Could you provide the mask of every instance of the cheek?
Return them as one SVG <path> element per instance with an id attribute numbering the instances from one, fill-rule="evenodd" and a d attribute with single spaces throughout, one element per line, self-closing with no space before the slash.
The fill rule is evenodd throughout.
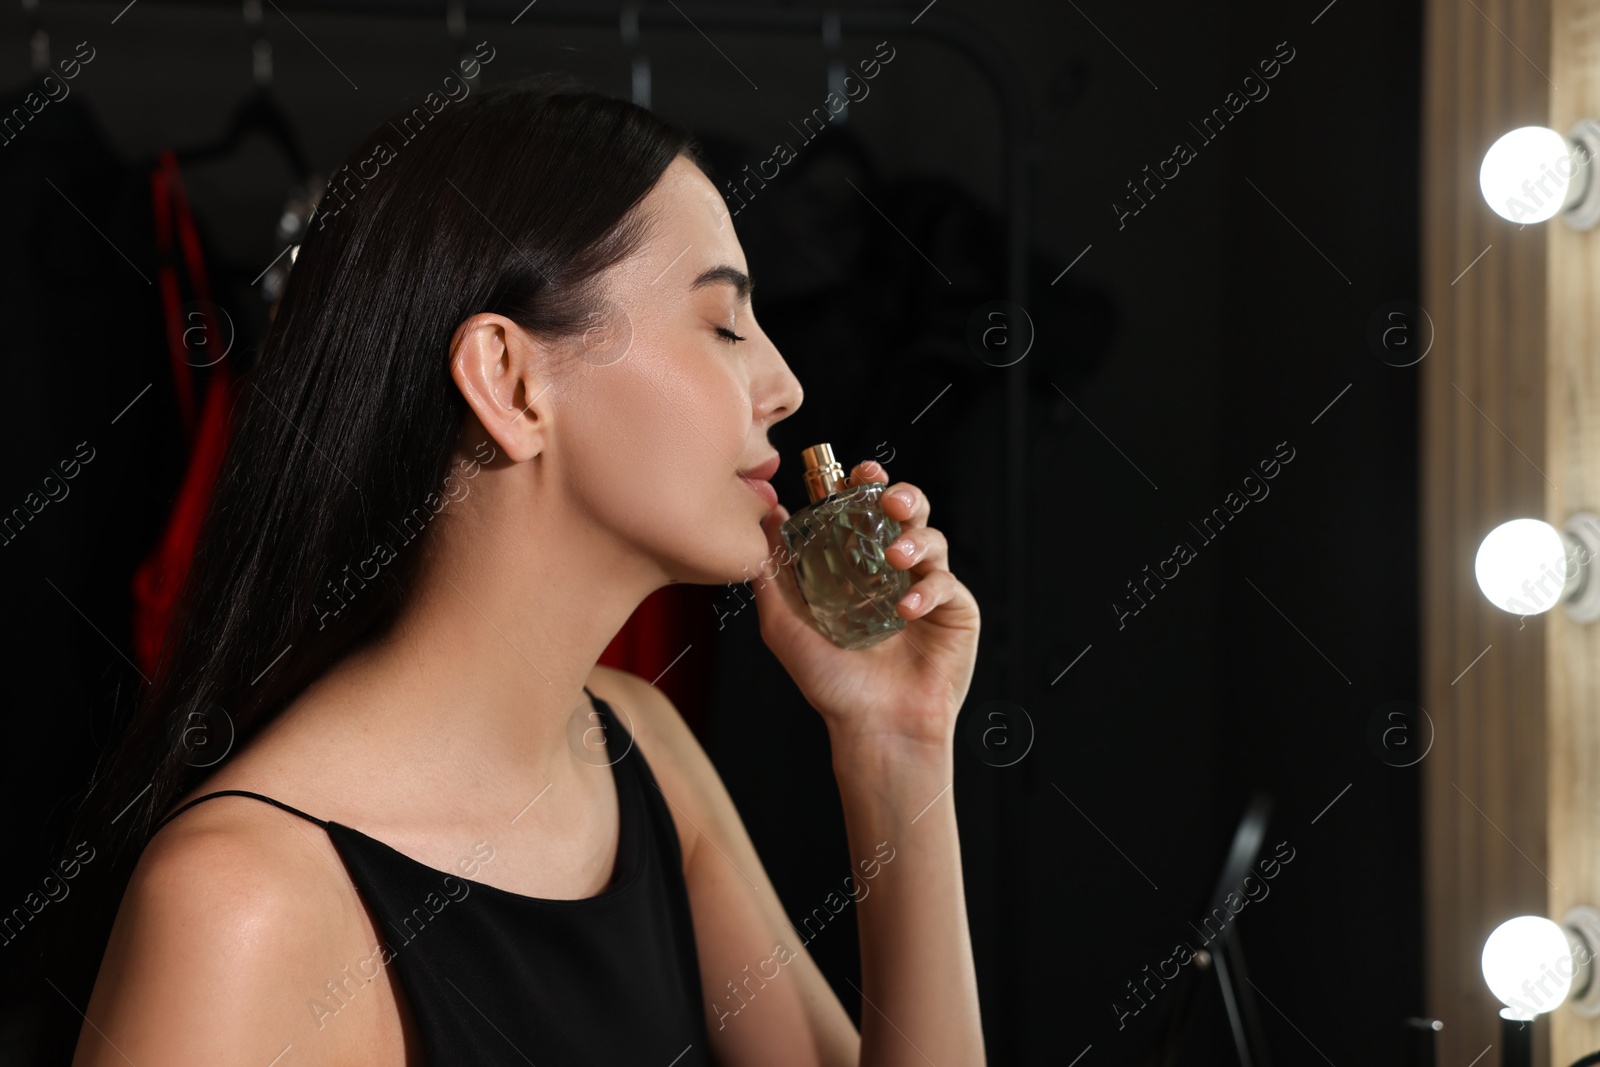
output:
<path id="1" fill-rule="evenodd" d="M 671 374 L 650 373 L 667 360 L 647 362 L 586 394 L 580 402 L 593 405 L 598 417 L 584 420 L 583 439 L 578 444 L 574 470 L 577 490 L 590 508 L 613 524 L 628 526 L 635 535 L 653 540 L 703 537 L 706 509 L 727 508 L 727 501 L 746 503 L 733 490 L 749 493 L 736 479 L 736 469 L 748 449 L 750 403 L 730 364 L 712 362 L 702 354 L 674 355 Z M 697 529 L 693 519 L 700 515 L 702 525 Z"/>
<path id="2" fill-rule="evenodd" d="M 630 384 L 627 406 L 649 451 L 651 466 L 699 471 L 702 479 L 732 477 L 746 452 L 751 415 L 749 397 L 731 354 L 698 351 L 679 354 L 653 365 L 669 367 L 666 373 L 641 375 Z"/>

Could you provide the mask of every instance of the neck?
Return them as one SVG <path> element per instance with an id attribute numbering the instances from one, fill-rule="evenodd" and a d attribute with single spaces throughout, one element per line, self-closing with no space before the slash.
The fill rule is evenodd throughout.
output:
<path id="1" fill-rule="evenodd" d="M 470 494 L 442 511 L 411 597 L 387 634 L 348 658 L 347 670 L 363 691 L 380 697 L 357 701 L 358 728 L 428 776 L 471 786 L 508 779 L 559 781 L 594 761 L 593 704 L 583 689 L 599 657 L 645 596 L 669 581 L 659 567 L 628 544 L 598 533 L 581 511 L 542 493 L 536 481 L 485 467 L 476 477 Z"/>

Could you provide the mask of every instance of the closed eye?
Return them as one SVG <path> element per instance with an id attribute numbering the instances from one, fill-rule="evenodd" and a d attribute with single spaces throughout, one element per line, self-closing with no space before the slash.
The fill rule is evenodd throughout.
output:
<path id="1" fill-rule="evenodd" d="M 734 343 L 746 340 L 747 339 L 724 327 L 717 327 L 717 334 L 729 343 Z"/>

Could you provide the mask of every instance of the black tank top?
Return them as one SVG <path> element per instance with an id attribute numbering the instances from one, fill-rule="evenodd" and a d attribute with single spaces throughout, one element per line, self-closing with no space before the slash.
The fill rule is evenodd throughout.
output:
<path id="1" fill-rule="evenodd" d="M 317 824 L 326 831 L 375 918 L 384 941 L 326 984 L 307 1009 L 325 1025 L 392 959 L 418 1029 L 430 1067 L 468 1065 L 656 1064 L 675 1067 L 708 1067 L 710 1060 L 698 961 L 675 823 L 647 762 L 609 704 L 585 689 L 598 710 L 618 795 L 619 841 L 613 883 L 596 896 L 571 901 L 527 897 L 428 866 L 353 828 L 306 814 L 268 796 L 241 790 L 221 790 L 196 798 L 169 814 L 155 830 L 191 806 L 216 796 L 253 796 Z"/>

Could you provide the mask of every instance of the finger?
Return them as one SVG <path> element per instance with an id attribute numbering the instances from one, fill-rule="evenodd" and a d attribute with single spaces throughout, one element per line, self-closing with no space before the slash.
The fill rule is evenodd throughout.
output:
<path id="1" fill-rule="evenodd" d="M 925 526 L 931 510 L 931 504 L 925 493 L 907 481 L 889 485 L 880 495 L 880 504 L 885 514 L 901 523 L 902 527 L 912 526 L 916 527 Z"/>
<path id="2" fill-rule="evenodd" d="M 972 596 L 950 571 L 941 569 L 929 572 L 913 584 L 897 604 L 896 609 L 901 616 L 908 619 L 920 618 L 943 606 L 962 605 L 963 599 L 970 601 Z"/>
<path id="3" fill-rule="evenodd" d="M 903 528 L 902 535 L 885 549 L 885 557 L 897 568 L 905 569 L 918 568 L 917 573 L 922 574 L 931 569 L 948 568 L 948 540 L 942 532 L 932 527 L 922 526 L 914 528 Z"/>
<path id="4" fill-rule="evenodd" d="M 846 482 L 851 487 L 870 482 L 888 482 L 888 475 L 886 469 L 877 460 L 865 460 L 855 465 L 851 470 Z"/>

